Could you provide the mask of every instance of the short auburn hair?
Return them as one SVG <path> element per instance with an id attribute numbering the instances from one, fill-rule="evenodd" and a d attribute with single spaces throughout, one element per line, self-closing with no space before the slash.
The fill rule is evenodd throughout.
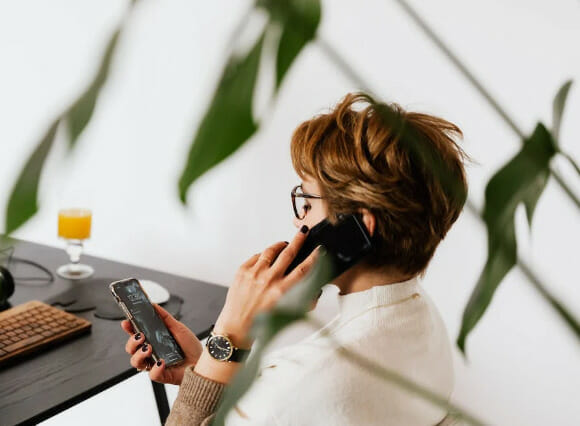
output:
<path id="1" fill-rule="evenodd" d="M 396 103 L 387 104 L 377 102 L 365 93 L 348 93 L 330 113 L 318 115 L 300 124 L 293 133 L 291 143 L 291 155 L 294 168 L 301 178 L 309 176 L 317 181 L 327 205 L 329 222 L 336 223 L 339 214 L 359 213 L 361 208 L 367 208 L 376 217 L 376 227 L 372 238 L 374 249 L 363 261 L 370 267 L 395 267 L 399 272 L 415 274 L 424 272 L 438 245 L 459 215 L 467 197 L 467 181 L 463 163 L 468 157 L 452 138 L 464 136 L 455 124 L 431 115 L 406 111 Z M 359 103 L 364 105 L 360 110 L 353 108 Z"/>

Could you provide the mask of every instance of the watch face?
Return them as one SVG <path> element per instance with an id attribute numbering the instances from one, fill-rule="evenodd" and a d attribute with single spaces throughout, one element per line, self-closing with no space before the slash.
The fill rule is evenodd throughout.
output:
<path id="1" fill-rule="evenodd" d="M 220 360 L 228 360 L 233 351 L 233 348 L 229 340 L 221 336 L 213 336 L 208 342 L 208 348 L 209 352 L 215 359 Z"/>

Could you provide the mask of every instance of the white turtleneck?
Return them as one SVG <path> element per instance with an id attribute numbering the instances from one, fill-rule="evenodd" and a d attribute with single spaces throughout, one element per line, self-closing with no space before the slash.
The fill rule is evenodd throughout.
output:
<path id="1" fill-rule="evenodd" d="M 260 371 L 252 386 L 226 418 L 226 426 L 242 425 L 435 425 L 446 416 L 444 411 L 380 378 L 341 356 L 335 344 L 322 332 L 329 332 L 334 341 L 385 368 L 396 372 L 449 399 L 453 385 L 453 372 L 449 338 L 436 307 L 420 285 L 417 277 L 404 282 L 374 287 L 363 291 L 342 295 L 337 294 L 339 314 L 321 329 L 295 344 L 280 348 L 267 354 L 262 361 Z"/>

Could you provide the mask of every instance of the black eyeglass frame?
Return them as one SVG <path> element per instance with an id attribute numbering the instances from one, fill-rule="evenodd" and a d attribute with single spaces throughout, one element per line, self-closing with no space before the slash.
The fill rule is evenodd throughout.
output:
<path id="1" fill-rule="evenodd" d="M 302 186 L 303 185 L 299 184 L 294 187 L 291 192 L 291 196 L 292 204 L 295 215 L 297 219 L 302 220 L 306 215 L 306 211 L 301 217 L 297 209 L 295 200 L 298 197 L 309 199 L 323 199 L 323 197 L 321 196 L 305 193 L 302 192 L 300 193 L 295 192 L 300 188 L 301 190 Z"/>

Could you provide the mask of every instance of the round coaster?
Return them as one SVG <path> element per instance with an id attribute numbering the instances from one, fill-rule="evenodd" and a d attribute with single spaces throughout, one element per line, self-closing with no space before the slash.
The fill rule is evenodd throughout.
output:
<path id="1" fill-rule="evenodd" d="M 156 282 L 150 280 L 138 279 L 142 287 L 149 297 L 152 303 L 162 304 L 168 301 L 170 297 L 170 293 L 167 289 Z"/>
<path id="2" fill-rule="evenodd" d="M 69 264 L 60 266 L 57 270 L 57 274 L 62 277 L 67 279 L 74 280 L 79 280 L 90 277 L 94 274 L 94 268 L 89 265 L 81 264 Z"/>

